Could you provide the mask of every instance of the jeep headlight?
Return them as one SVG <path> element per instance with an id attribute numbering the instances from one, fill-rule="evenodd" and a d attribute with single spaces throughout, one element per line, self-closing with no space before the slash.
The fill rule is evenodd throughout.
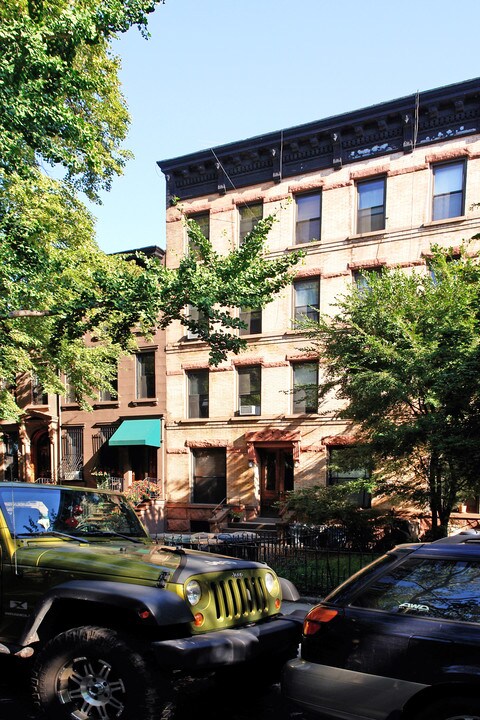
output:
<path id="1" fill-rule="evenodd" d="M 199 583 L 195 580 L 190 580 L 187 584 L 185 588 L 187 600 L 193 607 L 200 601 L 202 594 L 201 588 Z"/>
<path id="2" fill-rule="evenodd" d="M 271 596 L 278 594 L 278 582 L 275 576 L 271 572 L 267 572 L 265 576 L 265 584 L 268 592 Z"/>

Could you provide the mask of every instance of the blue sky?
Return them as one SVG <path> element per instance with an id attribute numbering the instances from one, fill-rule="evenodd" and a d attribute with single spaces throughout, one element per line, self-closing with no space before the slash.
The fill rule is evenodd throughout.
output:
<path id="1" fill-rule="evenodd" d="M 111 191 L 102 195 L 102 206 L 89 206 L 97 221 L 97 240 L 103 251 L 114 252 L 151 245 L 165 246 L 165 181 L 156 161 L 278 130 L 479 76 L 478 33 L 480 14 L 478 0 L 466 0 L 456 3 L 445 0 L 345 0 L 336 3 L 325 0 L 165 0 L 150 17 L 150 40 L 146 42 L 134 28 L 114 44 L 122 60 L 121 82 L 133 121 L 126 144 L 136 157 L 128 163 L 123 176 L 115 180 Z"/>

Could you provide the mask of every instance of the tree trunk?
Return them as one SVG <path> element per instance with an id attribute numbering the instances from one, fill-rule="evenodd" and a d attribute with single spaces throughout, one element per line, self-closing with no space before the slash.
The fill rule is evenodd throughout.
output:
<path id="1" fill-rule="evenodd" d="M 441 463 L 437 454 L 435 453 L 430 456 L 429 471 L 429 489 L 430 499 L 431 521 L 431 529 L 429 534 L 432 539 L 438 539 L 447 535 L 447 528 L 445 525 L 442 510 L 442 474 Z"/>

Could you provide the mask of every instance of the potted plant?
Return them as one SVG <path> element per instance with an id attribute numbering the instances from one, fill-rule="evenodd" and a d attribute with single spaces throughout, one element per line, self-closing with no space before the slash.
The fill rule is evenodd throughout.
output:
<path id="1" fill-rule="evenodd" d="M 136 480 L 123 492 L 134 505 L 138 505 L 142 502 L 156 497 L 158 488 L 156 484 L 148 480 Z"/>
<path id="2" fill-rule="evenodd" d="M 243 511 L 238 508 L 232 508 L 229 512 L 229 519 L 233 522 L 240 522 L 243 518 Z"/>
<path id="3" fill-rule="evenodd" d="M 95 478 L 97 487 L 103 489 L 109 489 L 110 472 L 104 470 L 96 470 L 92 472 L 92 477 Z"/>

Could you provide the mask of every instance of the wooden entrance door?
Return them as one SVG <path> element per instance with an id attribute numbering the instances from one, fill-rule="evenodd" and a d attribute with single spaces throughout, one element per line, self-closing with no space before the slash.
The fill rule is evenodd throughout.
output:
<path id="1" fill-rule="evenodd" d="M 51 447 L 48 432 L 42 432 L 33 439 L 32 446 L 32 457 L 34 468 L 34 473 L 35 479 L 51 479 Z"/>
<path id="2" fill-rule="evenodd" d="M 278 513 L 275 503 L 284 499 L 286 492 L 293 489 L 294 481 L 294 474 L 293 453 L 291 449 L 281 448 L 257 448 L 260 461 L 261 512 L 262 515 L 276 516 Z"/>

